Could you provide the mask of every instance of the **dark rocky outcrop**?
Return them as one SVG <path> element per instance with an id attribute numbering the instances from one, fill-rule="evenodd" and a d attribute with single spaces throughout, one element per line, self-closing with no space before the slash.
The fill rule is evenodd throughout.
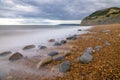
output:
<path id="1" fill-rule="evenodd" d="M 118 23 L 120 23 L 120 8 L 114 7 L 109 8 L 100 10 L 99 10 L 84 18 L 81 23 L 82 26 L 95 25 L 109 24 Z"/>
<path id="2" fill-rule="evenodd" d="M 24 47 L 23 50 L 27 50 L 30 49 L 35 48 L 35 45 L 28 45 Z"/>
<path id="3" fill-rule="evenodd" d="M 0 56 L 4 56 L 8 55 L 12 53 L 11 51 L 8 51 L 0 53 Z"/>
<path id="4" fill-rule="evenodd" d="M 23 55 L 21 53 L 17 52 L 15 53 L 11 56 L 10 56 L 9 60 L 12 61 L 13 61 L 23 58 Z"/>

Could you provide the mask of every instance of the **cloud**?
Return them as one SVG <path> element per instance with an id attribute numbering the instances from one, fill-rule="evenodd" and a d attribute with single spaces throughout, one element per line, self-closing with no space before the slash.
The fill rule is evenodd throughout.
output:
<path id="1" fill-rule="evenodd" d="M 16 18 L 14 19 L 19 18 L 34 18 L 51 19 L 56 20 L 54 19 L 59 20 L 57 19 L 62 20 L 79 20 L 90 14 L 95 11 L 100 9 L 116 6 L 116 7 L 120 7 L 120 0 L 0 0 L 0 18 Z"/>

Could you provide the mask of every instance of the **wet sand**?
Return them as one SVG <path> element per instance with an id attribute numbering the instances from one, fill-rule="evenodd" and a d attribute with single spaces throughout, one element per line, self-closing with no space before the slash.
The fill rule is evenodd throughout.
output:
<path id="1" fill-rule="evenodd" d="M 87 31 L 91 31 L 89 33 L 80 35 L 78 36 L 77 40 L 68 41 L 68 43 L 62 46 L 58 47 L 51 48 L 43 50 L 42 55 L 38 55 L 38 56 L 26 59 L 22 59 L 17 61 L 11 62 L 10 64 L 15 66 L 6 77 L 6 80 L 119 80 L 120 78 L 120 38 L 120 24 L 116 24 L 112 25 L 105 25 L 93 27 L 93 28 Z M 60 56 L 61 55 L 70 51 L 71 55 L 65 57 L 63 60 L 59 61 L 53 61 L 49 64 L 45 66 L 39 70 L 36 67 L 37 63 L 46 56 L 47 52 L 54 51 L 59 51 Z M 96 46 L 103 46 L 103 48 L 98 51 L 94 51 L 93 56 L 94 57 L 93 61 L 88 64 L 84 64 L 77 62 L 77 58 L 82 55 L 82 54 L 85 50 L 88 47 L 92 47 L 94 48 Z M 64 61 L 65 61 L 68 60 L 72 63 L 70 71 L 69 71 L 66 73 L 60 73 L 58 69 L 59 64 Z M 110 44 L 110 46 L 106 46 L 105 43 L 107 40 Z M 110 30 L 110 32 L 101 32 L 104 30 Z"/>

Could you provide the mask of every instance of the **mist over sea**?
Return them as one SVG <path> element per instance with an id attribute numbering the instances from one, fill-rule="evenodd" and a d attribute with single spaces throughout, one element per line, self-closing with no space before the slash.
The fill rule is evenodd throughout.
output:
<path id="1" fill-rule="evenodd" d="M 50 26 L 40 25 L 0 25 L 0 52 L 3 51 L 10 50 L 16 48 L 22 47 L 26 45 L 32 44 L 39 45 L 49 45 L 48 40 L 51 39 L 55 39 L 59 41 L 59 40 L 64 39 L 66 39 L 64 38 L 74 34 L 80 34 L 85 33 L 81 31 L 81 32 L 76 31 L 79 29 L 80 29 L 84 30 L 90 27 L 74 26 L 56 26 L 48 25 Z"/>

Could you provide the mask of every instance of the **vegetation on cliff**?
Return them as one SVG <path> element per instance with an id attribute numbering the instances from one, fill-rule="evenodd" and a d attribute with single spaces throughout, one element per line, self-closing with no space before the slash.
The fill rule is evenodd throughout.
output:
<path id="1" fill-rule="evenodd" d="M 81 25 L 98 25 L 107 24 L 120 23 L 120 8 L 116 7 L 112 7 L 110 8 L 99 10 L 86 17 L 82 20 Z"/>

